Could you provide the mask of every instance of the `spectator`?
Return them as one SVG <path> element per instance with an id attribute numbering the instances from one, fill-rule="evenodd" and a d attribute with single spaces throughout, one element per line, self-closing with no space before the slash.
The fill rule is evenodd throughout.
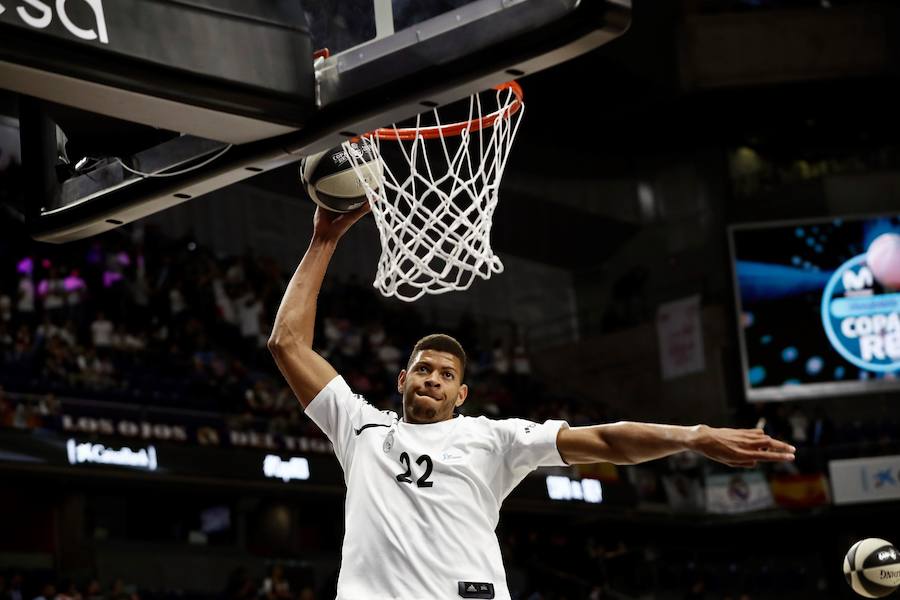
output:
<path id="1" fill-rule="evenodd" d="M 390 377 L 395 376 L 399 372 L 402 367 L 403 354 L 399 348 L 394 344 L 394 340 L 390 337 L 386 337 L 383 344 L 376 351 L 376 355 L 383 368 L 384 372 Z"/>
<path id="2" fill-rule="evenodd" d="M 126 351 L 126 339 L 127 333 L 124 324 L 119 323 L 114 328 L 114 330 L 111 336 L 111 345 L 113 349 L 119 352 L 123 352 Z"/>
<path id="3" fill-rule="evenodd" d="M 38 296 L 42 301 L 43 312 L 54 321 L 60 318 L 66 306 L 65 299 L 65 282 L 59 275 L 56 267 L 50 267 L 47 277 L 39 282 L 37 290 Z"/>
<path id="4" fill-rule="evenodd" d="M 290 600 L 292 597 L 290 590 L 290 584 L 284 576 L 283 567 L 277 564 L 272 567 L 269 576 L 264 579 L 261 594 L 267 600 Z"/>
<path id="5" fill-rule="evenodd" d="M 238 320 L 237 309 L 233 300 L 227 290 L 225 281 L 220 276 L 216 276 L 213 280 L 212 287 L 215 301 L 218 313 L 224 323 L 233 326 L 238 326 Z"/>
<path id="6" fill-rule="evenodd" d="M 58 594 L 57 600 L 83 600 L 83 596 L 79 591 L 74 581 L 70 580 L 63 585 L 63 591 Z"/>
<path id="7" fill-rule="evenodd" d="M 83 301 L 87 291 L 86 282 L 81 278 L 78 269 L 73 269 L 69 275 L 63 279 L 63 283 L 68 314 L 68 318 L 80 321 L 82 319 Z"/>
<path id="8" fill-rule="evenodd" d="M 23 588 L 23 576 L 18 573 L 11 576 L 8 590 L 6 593 L 7 600 L 24 600 L 22 588 Z"/>
<path id="9" fill-rule="evenodd" d="M 335 317 L 327 316 L 322 320 L 325 343 L 325 348 L 326 354 L 330 354 L 338 345 L 342 336 L 341 328 L 339 324 L 340 320 Z"/>
<path id="10" fill-rule="evenodd" d="M 186 300 L 180 288 L 182 281 L 178 279 L 175 284 L 168 290 L 169 308 L 169 314 L 176 322 L 188 308 Z"/>
<path id="11" fill-rule="evenodd" d="M 48 582 L 43 584 L 41 588 L 40 594 L 33 599 L 35 600 L 55 600 L 56 596 L 56 589 L 54 583 Z"/>
<path id="12" fill-rule="evenodd" d="M 253 580 L 244 567 L 240 567 L 232 571 L 229 577 L 224 594 L 224 600 L 255 600 L 257 595 Z"/>
<path id="13" fill-rule="evenodd" d="M 821 406 L 815 409 L 815 415 L 809 426 L 808 440 L 811 445 L 820 447 L 828 445 L 834 442 L 835 434 L 835 428 L 833 423 Z"/>
<path id="14" fill-rule="evenodd" d="M 131 299 L 136 310 L 135 317 L 139 319 L 143 322 L 148 316 L 150 308 L 150 298 L 151 292 L 149 283 L 147 278 L 145 258 L 142 253 L 138 253 L 135 262 L 136 266 L 134 278 L 129 288 Z"/>
<path id="15" fill-rule="evenodd" d="M 513 354 L 513 372 L 518 376 L 523 377 L 527 377 L 531 375 L 531 363 L 523 345 L 519 344 L 515 348 Z"/>
<path id="16" fill-rule="evenodd" d="M 79 373 L 77 376 L 82 385 L 88 389 L 100 389 L 104 388 L 102 363 L 97 355 L 96 350 L 92 347 L 88 347 L 84 352 L 80 353 L 76 359 Z"/>
<path id="17" fill-rule="evenodd" d="M 11 400 L 6 394 L 2 386 L 0 386 L 0 428 L 7 428 L 12 427 L 15 413 L 15 409 Z M 0 594 L 0 600 L 4 597 Z"/>
<path id="18" fill-rule="evenodd" d="M 12 298 L 6 294 L 0 293 L 0 323 L 5 324 L 9 323 L 12 319 Z"/>
<path id="19" fill-rule="evenodd" d="M 101 585 L 97 578 L 90 580 L 85 590 L 84 596 L 84 600 L 107 600 L 103 593 Z"/>
<path id="20" fill-rule="evenodd" d="M 366 339 L 370 349 L 378 349 L 387 341 L 387 335 L 382 323 L 377 323 L 368 328 Z"/>
<path id="21" fill-rule="evenodd" d="M 51 315 L 45 313 L 41 322 L 37 327 L 35 331 L 36 339 L 39 344 L 47 344 L 49 340 L 57 336 L 61 330 L 53 321 L 50 316 Z"/>
<path id="22" fill-rule="evenodd" d="M 65 322 L 63 327 L 57 330 L 57 334 L 69 349 L 77 347 L 78 332 L 74 321 L 69 320 Z"/>
<path id="23" fill-rule="evenodd" d="M 359 356 L 362 349 L 363 337 L 361 331 L 347 319 L 342 319 L 339 323 L 339 327 L 341 334 L 339 349 L 342 356 L 352 359 Z"/>
<path id="24" fill-rule="evenodd" d="M 19 279 L 17 293 L 16 309 L 21 318 L 27 323 L 33 323 L 35 312 L 35 288 L 32 280 L 30 268 L 27 273 L 22 273 Z"/>
<path id="25" fill-rule="evenodd" d="M 257 414 L 264 413 L 268 413 L 272 412 L 275 406 L 275 399 L 271 393 L 265 381 L 261 380 L 256 382 L 252 388 L 246 390 L 245 397 L 248 407 Z"/>
<path id="26" fill-rule="evenodd" d="M 35 419 L 32 408 L 25 402 L 21 401 L 15 405 L 15 408 L 12 416 L 11 427 L 18 429 L 28 429 L 34 425 Z"/>
<path id="27" fill-rule="evenodd" d="M 248 292 L 238 300 L 237 304 L 241 335 L 247 343 L 251 344 L 251 347 L 258 347 L 258 341 L 261 332 L 260 323 L 263 311 L 263 306 L 261 301 L 257 295 L 251 292 Z"/>
<path id="28" fill-rule="evenodd" d="M 790 425 L 791 434 L 790 438 L 792 442 L 797 445 L 805 445 L 808 438 L 809 420 L 805 412 L 801 406 L 797 405 L 792 408 L 789 414 L 788 420 Z"/>
<path id="29" fill-rule="evenodd" d="M 124 580 L 121 578 L 114 579 L 114 581 L 109 593 L 108 600 L 139 600 L 139 596 L 134 591 L 130 591 L 126 588 Z"/>
<path id="30" fill-rule="evenodd" d="M 139 352 L 145 349 L 146 343 L 144 336 L 128 330 L 126 327 L 122 326 L 119 332 L 118 342 L 122 351 L 130 353 Z"/>
<path id="31" fill-rule="evenodd" d="M 494 343 L 492 354 L 492 368 L 497 374 L 504 375 L 508 374 L 510 369 L 509 359 L 502 340 L 498 339 Z"/>
<path id="32" fill-rule="evenodd" d="M 692 584 L 686 595 L 684 596 L 685 600 L 701 600 L 707 598 L 705 591 L 706 589 L 706 584 L 704 580 L 698 577 Z"/>
<path id="33" fill-rule="evenodd" d="M 98 311 L 96 317 L 90 326 L 93 346 L 97 348 L 107 348 L 112 346 L 114 327 L 113 323 L 107 319 L 104 311 Z"/>
<path id="34" fill-rule="evenodd" d="M 5 360 L 9 360 L 14 346 L 14 339 L 9 330 L 9 323 L 0 320 L 0 359 Z"/>
<path id="35" fill-rule="evenodd" d="M 38 402 L 36 413 L 44 420 L 48 418 L 58 416 L 61 412 L 61 405 L 59 400 L 51 392 L 42 396 Z"/>
<path id="36" fill-rule="evenodd" d="M 59 336 L 52 336 L 45 347 L 45 358 L 42 371 L 42 375 L 49 380 L 62 381 L 70 381 L 70 376 L 74 373 L 77 366 L 71 353 Z"/>

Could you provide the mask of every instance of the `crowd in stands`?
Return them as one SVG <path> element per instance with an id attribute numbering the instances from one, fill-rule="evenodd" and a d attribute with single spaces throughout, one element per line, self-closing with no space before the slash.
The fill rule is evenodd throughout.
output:
<path id="1" fill-rule="evenodd" d="M 17 571 L 6 573 L 0 570 L 0 600 L 141 600 L 134 586 L 127 585 L 123 578 L 116 578 L 105 588 L 97 578 L 91 578 L 81 583 L 71 579 L 59 580 L 50 572 L 35 572 L 27 574 Z"/>
<path id="2" fill-rule="evenodd" d="M 501 543 L 507 567 L 508 584 L 514 600 L 593 600 L 641 598 L 660 600 L 798 600 L 821 597 L 834 583 L 825 576 L 822 566 L 801 556 L 779 553 L 756 555 L 746 550 L 728 554 L 651 543 L 634 545 L 614 537 L 606 541 L 592 529 L 557 526 L 518 527 L 501 534 Z M 57 577 L 51 572 L 0 571 L 0 600 L 313 600 L 334 598 L 335 575 L 319 582 L 303 569 L 286 569 L 276 563 L 263 574 L 253 575 L 247 567 L 231 570 L 220 593 L 201 593 L 183 590 L 141 589 L 116 577 L 106 586 L 97 578 L 74 579 Z"/>
<path id="3" fill-rule="evenodd" d="M 299 585 L 294 589 L 282 566 L 276 563 L 264 577 L 252 578 L 244 567 L 230 573 L 222 594 L 201 594 L 176 590 L 138 590 L 137 585 L 129 584 L 122 578 L 114 578 L 108 586 L 104 586 L 99 578 L 87 577 L 82 581 L 70 578 L 60 579 L 51 571 L 11 571 L 7 573 L 0 571 L 0 600 L 144 600 L 165 599 L 169 600 L 195 598 L 206 600 L 313 600 L 317 597 L 311 585 Z"/>
<path id="4" fill-rule="evenodd" d="M 248 252 L 242 256 L 221 257 L 190 239 L 170 239 L 149 228 L 138 227 L 63 246 L 39 245 L 24 239 L 9 243 L 0 266 L 0 385 L 9 392 L 45 394 L 26 414 L 0 416 L 7 422 L 37 421 L 53 413 L 61 396 L 198 410 L 266 419 L 275 430 L 286 432 L 308 429 L 296 402 L 267 351 L 266 344 L 274 316 L 289 276 L 271 259 Z M 416 339 L 428 329 L 414 311 L 384 303 L 368 285 L 331 278 L 319 298 L 316 347 L 361 395 L 382 408 L 400 408 L 395 379 Z M 465 411 L 494 416 L 569 417 L 573 423 L 590 420 L 582 405 L 550 395 L 531 377 L 529 358 L 512 334 L 505 340 L 481 340 L 477 321 L 464 317 L 454 333 L 469 350 L 468 382 L 477 389 Z"/>
<path id="5" fill-rule="evenodd" d="M 272 259 L 248 252 L 241 256 L 219 256 L 190 238 L 171 239 L 151 227 L 137 226 L 61 246 L 38 244 L 15 232 L 3 240 L 0 268 L 0 426 L 34 429 L 60 413 L 60 398 L 83 398 L 141 405 L 206 411 L 230 416 L 237 425 L 255 420 L 277 433 L 315 435 L 319 433 L 303 415 L 266 349 L 271 324 L 289 275 Z M 382 300 L 369 285 L 328 277 L 319 299 L 315 345 L 355 389 L 379 408 L 400 409 L 395 379 L 416 339 L 432 329 L 415 310 Z M 473 391 L 462 412 L 496 417 L 563 418 L 575 425 L 615 420 L 604 407 L 556 394 L 531 374 L 530 358 L 511 327 L 507 339 L 482 339 L 483 326 L 473 317 L 465 316 L 447 332 L 458 337 L 470 353 L 466 379 Z M 893 446 L 900 440 L 900 421 L 896 418 L 834 423 L 820 407 L 800 403 L 760 405 L 760 415 L 748 414 L 739 425 L 751 426 L 758 416 L 766 416 L 766 432 L 806 449 L 860 443 Z M 37 394 L 34 400 L 13 406 L 2 392 Z"/>
<path id="6" fill-rule="evenodd" d="M 822 404 L 815 404 L 808 401 L 800 401 L 795 403 L 772 403 L 755 405 L 744 417 L 746 426 L 753 426 L 752 421 L 763 423 L 765 432 L 773 437 L 787 441 L 799 449 L 796 467 L 807 472 L 823 472 L 827 470 L 827 462 L 833 459 L 894 454 L 900 452 L 900 417 L 893 409 L 878 417 L 856 415 L 852 418 L 832 417 Z"/>
<path id="7" fill-rule="evenodd" d="M 554 531 L 532 528 L 507 536 L 504 545 L 507 558 L 510 587 L 524 600 L 546 600 L 564 598 L 590 600 L 652 598 L 656 600 L 796 600 L 802 598 L 818 598 L 831 583 L 823 576 L 821 566 L 803 556 L 777 553 L 760 556 L 744 550 L 733 550 L 728 553 L 699 550 L 693 547 L 664 545 L 654 541 L 632 544 L 605 533 L 587 530 L 580 533 L 569 528 L 558 528 Z"/>

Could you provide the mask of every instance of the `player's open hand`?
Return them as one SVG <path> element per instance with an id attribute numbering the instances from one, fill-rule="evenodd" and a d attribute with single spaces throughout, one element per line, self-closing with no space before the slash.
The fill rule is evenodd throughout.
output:
<path id="1" fill-rule="evenodd" d="M 362 206 L 352 211 L 344 213 L 340 213 L 327 210 L 320 207 L 317 207 L 314 217 L 314 235 L 322 239 L 337 240 L 355 223 L 371 210 L 368 202 L 364 202 Z"/>
<path id="2" fill-rule="evenodd" d="M 700 425 L 693 446 L 694 450 L 713 460 L 735 467 L 754 467 L 759 462 L 785 462 L 794 461 L 796 448 L 788 444 L 772 438 L 759 429 L 745 429 L 713 428 Z"/>

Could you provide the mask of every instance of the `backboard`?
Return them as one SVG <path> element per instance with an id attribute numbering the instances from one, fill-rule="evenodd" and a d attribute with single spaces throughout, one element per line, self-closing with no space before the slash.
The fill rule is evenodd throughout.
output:
<path id="1" fill-rule="evenodd" d="M 597 48 L 624 33 L 630 21 L 630 0 L 274 0 L 248 3 L 244 0 L 31 0 L 0 0 L 0 88 L 19 95 L 23 166 L 29 187 L 25 219 L 33 238 L 56 243 L 90 236 L 339 144 L 346 139 L 557 64 Z M 65 158 L 91 131 L 72 133 L 68 120 L 91 124 L 91 114 L 108 128 L 129 123 L 129 137 L 136 123 L 151 141 L 139 148 L 81 151 Z M 327 49 L 327 56 L 314 63 L 314 51 Z M 132 171 L 157 175 L 147 178 Z"/>

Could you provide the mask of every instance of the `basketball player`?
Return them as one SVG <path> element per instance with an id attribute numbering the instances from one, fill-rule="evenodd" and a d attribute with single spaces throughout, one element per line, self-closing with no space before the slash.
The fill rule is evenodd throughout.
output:
<path id="1" fill-rule="evenodd" d="M 690 450 L 732 466 L 753 466 L 758 461 L 793 461 L 795 449 L 756 430 L 717 429 L 702 425 L 687 427 L 624 422 L 571 429 L 564 421 L 550 420 L 540 424 L 520 419 L 493 420 L 483 417 L 454 416 L 454 409 L 464 404 L 469 390 L 464 383 L 466 356 L 459 344 L 450 336 L 430 335 L 419 341 L 398 377 L 397 387 L 403 398 L 402 415 L 376 409 L 352 391 L 327 361 L 312 350 L 316 302 L 327 267 L 338 242 L 347 229 L 368 211 L 367 205 L 355 212 L 342 214 L 316 209 L 313 238 L 282 299 L 268 346 L 278 366 L 310 418 L 325 432 L 343 469 L 347 488 L 342 564 L 338 584 L 338 600 L 428 600 L 458 598 L 510 598 L 495 530 L 502 501 L 525 476 L 538 467 L 601 462 L 634 464 Z"/>

